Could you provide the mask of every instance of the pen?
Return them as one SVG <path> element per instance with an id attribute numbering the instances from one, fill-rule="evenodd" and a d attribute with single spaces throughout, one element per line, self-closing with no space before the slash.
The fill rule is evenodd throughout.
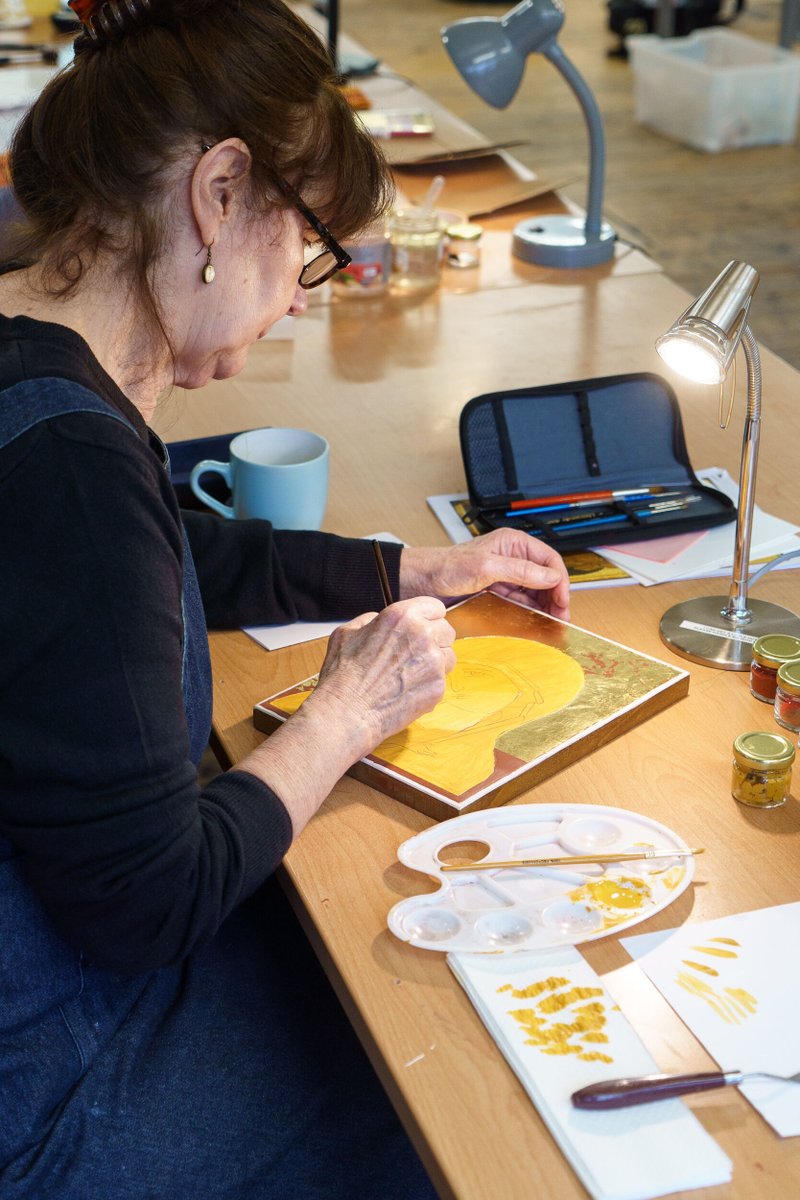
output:
<path id="1" fill-rule="evenodd" d="M 384 606 L 388 606 L 393 603 L 393 599 L 380 544 L 377 540 L 372 540 L 372 547 L 376 564 L 383 598 Z"/>

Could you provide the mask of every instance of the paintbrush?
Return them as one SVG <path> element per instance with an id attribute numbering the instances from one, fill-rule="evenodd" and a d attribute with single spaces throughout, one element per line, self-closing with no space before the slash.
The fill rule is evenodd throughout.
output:
<path id="1" fill-rule="evenodd" d="M 382 553 L 380 543 L 376 540 L 372 540 L 372 547 L 376 564 L 383 598 L 384 606 L 388 606 L 393 603 L 393 599 L 390 585 Z"/>
<path id="2" fill-rule="evenodd" d="M 666 858 L 680 858 L 697 855 L 704 852 L 703 847 L 694 849 L 669 851 L 643 850 L 639 852 L 552 857 L 539 859 L 525 859 L 502 861 L 479 861 L 468 865 L 452 864 L 440 864 L 439 869 L 444 872 L 463 871 L 471 871 L 512 868 L 557 867 L 566 865 L 611 863 Z"/>

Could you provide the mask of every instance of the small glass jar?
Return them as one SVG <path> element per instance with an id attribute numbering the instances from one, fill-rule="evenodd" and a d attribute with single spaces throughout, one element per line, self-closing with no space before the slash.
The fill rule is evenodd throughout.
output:
<path id="1" fill-rule="evenodd" d="M 800 638 L 785 634 L 767 634 L 757 639 L 753 646 L 750 674 L 750 690 L 752 695 L 763 702 L 773 704 L 775 697 L 778 670 L 785 662 L 800 658 Z"/>
<path id="2" fill-rule="evenodd" d="M 447 247 L 446 262 L 448 266 L 461 269 L 476 267 L 480 262 L 480 241 L 483 231 L 480 225 L 469 222 L 461 222 L 449 225 L 446 229 L 446 241 Z"/>
<path id="3" fill-rule="evenodd" d="M 390 233 L 392 252 L 392 285 L 399 290 L 412 292 L 432 288 L 438 285 L 443 248 L 443 232 L 438 215 L 434 210 L 420 209 L 395 210 L 390 219 Z"/>
<path id="4" fill-rule="evenodd" d="M 800 731 L 800 658 L 785 663 L 778 669 L 774 708 L 775 719 L 781 726 L 796 733 Z"/>
<path id="5" fill-rule="evenodd" d="M 795 756 L 795 749 L 786 737 L 768 732 L 755 731 L 738 735 L 733 744 L 732 783 L 731 787 L 733 798 L 744 805 L 762 808 L 771 808 L 784 804 L 791 787 L 792 766 Z"/>
<path id="6" fill-rule="evenodd" d="M 388 230 L 382 223 L 366 229 L 357 239 L 343 243 L 343 247 L 351 256 L 351 264 L 334 275 L 330 284 L 335 295 L 351 298 L 366 298 L 384 294 L 388 287 L 392 262 L 391 244 Z"/>

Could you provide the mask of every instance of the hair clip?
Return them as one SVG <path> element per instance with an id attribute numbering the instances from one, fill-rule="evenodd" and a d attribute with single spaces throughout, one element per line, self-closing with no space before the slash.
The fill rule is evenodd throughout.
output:
<path id="1" fill-rule="evenodd" d="M 152 0 L 68 0 L 69 7 L 73 10 L 80 21 L 86 34 L 95 42 L 99 40 L 101 35 L 110 40 L 125 33 L 128 26 L 137 24 L 153 9 Z"/>

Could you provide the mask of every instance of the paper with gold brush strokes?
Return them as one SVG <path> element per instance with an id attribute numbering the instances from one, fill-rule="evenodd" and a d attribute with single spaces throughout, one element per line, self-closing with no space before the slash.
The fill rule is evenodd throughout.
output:
<path id="1" fill-rule="evenodd" d="M 625 938 L 621 943 L 723 1070 L 764 1071 L 787 1077 L 800 1071 L 800 1033 L 796 1016 L 800 991 L 800 961 L 796 948 L 800 939 L 800 901 L 683 926 L 677 929 Z M 771 1080 L 745 1082 L 739 1089 L 781 1136 L 800 1136 L 800 1085 Z"/>
<path id="2" fill-rule="evenodd" d="M 655 1105 L 591 1113 L 573 1108 L 570 1097 L 579 1088 L 619 1076 L 653 1073 L 658 1067 L 596 973 L 575 949 L 563 949 L 497 955 L 447 954 L 447 961 L 500 1051 L 516 1075 L 565 1156 L 593 1200 L 640 1200 L 729 1182 L 731 1162 L 680 1099 L 670 1099 Z"/>
<path id="3" fill-rule="evenodd" d="M 571 759 L 592 749 L 591 731 L 602 730 L 602 741 L 608 740 L 616 720 L 646 717 L 686 692 L 689 678 L 684 671 L 487 592 L 450 608 L 449 617 L 456 630 L 456 667 L 448 677 L 445 695 L 436 708 L 381 744 L 365 761 L 377 768 L 369 782 L 437 817 L 502 802 L 537 781 L 525 778 L 513 792 L 507 786 L 534 765 L 569 747 Z M 255 719 L 260 728 L 270 728 L 269 715 L 286 716 L 298 709 L 317 682 L 312 678 L 264 702 L 256 708 Z M 450 813 L 414 800 L 420 789 L 451 807 Z M 585 738 L 583 749 L 574 749 Z"/>

